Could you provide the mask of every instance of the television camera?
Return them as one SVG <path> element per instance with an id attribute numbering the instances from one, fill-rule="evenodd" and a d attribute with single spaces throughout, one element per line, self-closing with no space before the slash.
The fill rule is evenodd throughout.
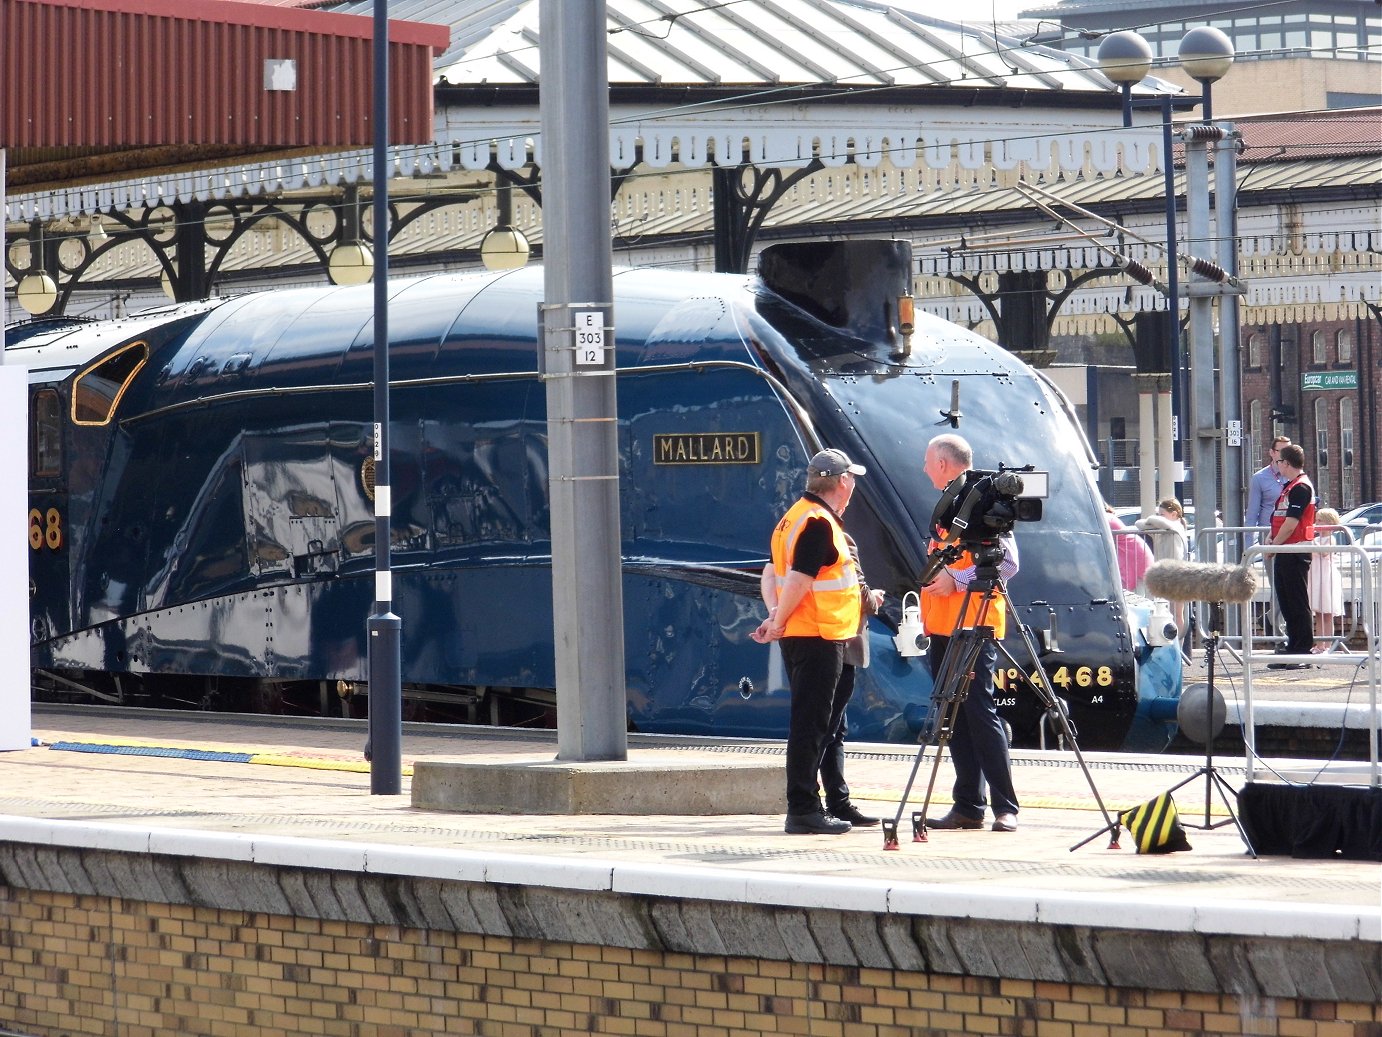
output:
<path id="1" fill-rule="evenodd" d="M 1037 473 L 1031 465 L 1016 468 L 1000 465 L 997 471 L 971 469 L 955 479 L 945 488 L 933 512 L 931 523 L 933 536 L 938 546 L 930 552 L 919 580 L 921 587 L 929 584 L 943 567 L 955 561 L 967 550 L 972 556 L 978 569 L 995 568 L 1002 562 L 1003 550 L 997 539 L 1012 530 L 1018 521 L 1038 521 L 1042 515 L 1042 498 L 1045 494 L 1046 473 Z M 1022 475 L 1026 474 L 1035 485 L 1029 490 Z"/>

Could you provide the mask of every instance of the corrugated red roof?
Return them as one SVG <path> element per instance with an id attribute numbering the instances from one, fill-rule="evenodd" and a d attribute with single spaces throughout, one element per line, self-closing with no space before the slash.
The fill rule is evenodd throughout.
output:
<path id="1" fill-rule="evenodd" d="M 351 147 L 372 143 L 372 18 L 234 0 L 5 0 L 0 28 L 5 96 L 0 140 L 7 148 L 214 145 L 265 147 Z M 450 33 L 445 26 L 390 21 L 390 144 L 415 143 L 432 139 L 432 59 L 446 48 Z"/>
<path id="2" fill-rule="evenodd" d="M 1242 161 L 1257 162 L 1306 158 L 1337 158 L 1382 153 L 1382 107 L 1345 109 L 1286 115 L 1259 116 L 1236 118 L 1232 121 L 1242 134 L 1245 147 Z"/>

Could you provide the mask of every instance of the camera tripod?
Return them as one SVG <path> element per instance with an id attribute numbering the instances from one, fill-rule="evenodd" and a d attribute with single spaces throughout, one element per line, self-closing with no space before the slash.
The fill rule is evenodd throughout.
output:
<path id="1" fill-rule="evenodd" d="M 927 842 L 926 817 L 944 751 L 953 736 L 955 721 L 968 695 L 975 668 L 986 645 L 993 644 L 998 655 L 1010 664 L 1012 672 L 1031 675 L 1022 678 L 1041 700 L 1048 717 L 1055 719 L 1063 738 L 1072 749 L 1107 825 L 1094 835 L 1071 847 L 1072 852 L 1106 830 L 1111 832 L 1110 849 L 1119 849 L 1118 837 L 1121 823 L 1107 810 L 1082 755 L 1063 703 L 1059 700 L 1040 661 L 1038 651 L 1030 628 L 1020 620 L 999 575 L 997 565 L 976 552 L 977 567 L 975 579 L 966 591 L 957 626 L 946 649 L 939 674 L 935 675 L 931 718 L 894 818 L 883 820 L 884 849 L 898 849 L 898 827 L 930 740 L 935 737 L 936 752 L 921 812 L 912 813 L 913 842 Z M 990 609 L 999 598 L 1005 603 L 1008 615 L 1016 625 L 1032 666 L 1022 667 L 1002 643 L 996 639 L 993 626 L 984 624 Z M 976 593 L 981 595 L 976 624 L 964 626 L 971 600 Z"/>

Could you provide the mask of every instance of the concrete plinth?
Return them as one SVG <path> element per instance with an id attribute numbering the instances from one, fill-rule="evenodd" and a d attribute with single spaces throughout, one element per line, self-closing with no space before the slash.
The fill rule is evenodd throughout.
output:
<path id="1" fill-rule="evenodd" d="M 468 813 L 676 815 L 771 814 L 785 811 L 785 777 L 781 760 L 764 761 L 762 756 L 705 754 L 683 761 L 668 761 L 666 752 L 652 756 L 634 751 L 627 761 L 566 762 L 544 757 L 481 761 L 440 758 L 415 760 L 412 783 L 412 805 L 417 808 Z"/>

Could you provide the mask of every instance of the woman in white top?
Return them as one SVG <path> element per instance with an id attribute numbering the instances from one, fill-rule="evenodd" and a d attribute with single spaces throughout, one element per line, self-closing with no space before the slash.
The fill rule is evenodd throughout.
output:
<path id="1" fill-rule="evenodd" d="M 1156 514 L 1141 519 L 1136 522 L 1136 528 L 1148 534 L 1155 560 L 1171 559 L 1184 560 L 1188 553 L 1188 528 L 1185 523 L 1183 509 L 1179 501 L 1174 498 L 1166 498 L 1159 503 Z"/>
<path id="2" fill-rule="evenodd" d="M 1335 617 L 1343 613 L 1341 576 L 1334 555 L 1329 552 L 1311 555 L 1311 563 L 1308 573 L 1308 593 L 1310 606 L 1314 614 L 1314 632 L 1317 638 L 1325 638 L 1325 643 L 1316 643 L 1312 650 L 1316 654 L 1328 651 L 1335 633 L 1334 626 Z M 1334 508 L 1320 508 L 1316 514 L 1316 532 L 1315 543 L 1322 546 L 1336 543 L 1340 525 L 1340 516 Z"/>
<path id="3" fill-rule="evenodd" d="M 1156 514 L 1139 519 L 1135 525 L 1149 537 L 1154 557 L 1158 561 L 1167 559 L 1179 561 L 1186 559 L 1188 552 L 1188 528 L 1184 520 L 1183 507 L 1177 499 L 1168 497 L 1160 502 Z M 1171 602 L 1172 610 L 1178 629 L 1184 634 L 1186 630 L 1186 611 L 1184 602 Z"/>

